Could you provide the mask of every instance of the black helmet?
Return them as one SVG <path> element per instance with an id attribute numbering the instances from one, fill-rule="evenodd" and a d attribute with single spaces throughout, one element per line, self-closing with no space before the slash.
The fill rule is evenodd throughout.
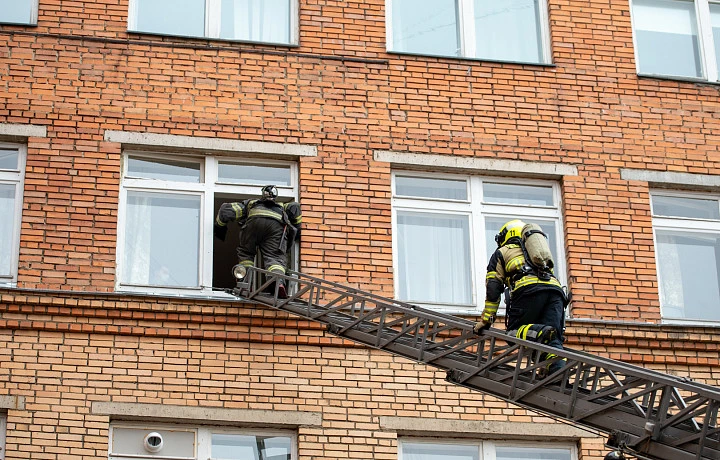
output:
<path id="1" fill-rule="evenodd" d="M 267 199 L 274 200 L 278 195 L 278 191 L 276 186 L 272 185 L 269 185 L 265 186 L 261 189 L 262 199 Z"/>

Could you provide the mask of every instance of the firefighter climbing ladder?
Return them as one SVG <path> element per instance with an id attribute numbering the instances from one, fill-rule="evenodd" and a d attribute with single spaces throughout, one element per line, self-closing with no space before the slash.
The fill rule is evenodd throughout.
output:
<path id="1" fill-rule="evenodd" d="M 720 428 L 717 423 L 720 404 L 720 389 L 673 376 L 574 350 L 559 351 L 544 345 L 510 337 L 492 328 L 478 336 L 472 332 L 473 322 L 390 299 L 296 272 L 284 276 L 252 268 L 231 292 L 239 297 L 327 325 L 328 332 L 355 342 L 445 370 L 449 382 L 492 395 L 519 406 L 608 433 L 608 444 L 634 456 L 654 460 L 720 460 Z M 567 359 L 567 367 L 539 380 L 537 370 L 549 363 L 540 361 L 540 354 L 552 352 Z M 295 285 L 294 291 L 286 300 L 266 291 L 279 278 Z M 255 277 L 265 281 L 253 283 Z"/>

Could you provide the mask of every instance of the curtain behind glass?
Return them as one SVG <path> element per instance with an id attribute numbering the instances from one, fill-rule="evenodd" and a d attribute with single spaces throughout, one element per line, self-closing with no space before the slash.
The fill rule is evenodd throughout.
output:
<path id="1" fill-rule="evenodd" d="M 278 43 L 290 43 L 290 0 L 221 0 L 221 23 L 220 38 L 226 39 L 245 40 Z"/>
<path id="2" fill-rule="evenodd" d="M 30 24 L 32 19 L 32 2 L 35 0 L 4 0 L 0 2 L 0 23 Z"/>
<path id="3" fill-rule="evenodd" d="M 496 446 L 496 460 L 571 460 L 571 453 L 569 449 L 550 448 L 524 447 L 512 447 Z"/>
<path id="4" fill-rule="evenodd" d="M 203 37 L 205 33 L 205 0 L 136 0 L 137 9 L 136 30 L 146 32 L 173 35 Z"/>
<path id="5" fill-rule="evenodd" d="M 479 460 L 479 447 L 475 445 L 443 444 L 419 443 L 412 443 L 402 442 L 402 456 L 403 460 Z"/>
<path id="6" fill-rule="evenodd" d="M 688 233 L 659 230 L 656 232 L 661 304 L 663 309 L 663 316 L 670 318 L 707 320 L 720 321 L 720 287 L 718 278 L 720 255 L 720 245 L 718 236 L 710 234 Z"/>
<path id="7" fill-rule="evenodd" d="M 420 302 L 471 305 L 472 301 L 472 285 L 469 236 L 469 221 L 468 216 L 399 211 L 397 215 L 400 294 L 400 299 Z"/>
<path id="8" fill-rule="evenodd" d="M 659 0 L 633 0 L 634 30 L 636 40 L 640 70 L 643 74 L 701 77 L 702 72 L 696 14 L 693 1 Z"/>
<path id="9" fill-rule="evenodd" d="M 14 251 L 15 204 L 15 192 L 16 186 L 13 184 L 0 184 L 0 216 L 4 216 L 0 221 L 0 275 L 5 276 L 12 276 L 12 263 Z"/>
<path id="10" fill-rule="evenodd" d="M 476 57 L 487 59 L 538 63 L 543 61 L 541 32 L 538 0 L 475 0 L 474 5 L 476 44 Z"/>
<path id="11" fill-rule="evenodd" d="M 456 0 L 392 0 L 392 19 L 393 51 L 416 53 L 429 55 L 460 56 L 458 17 Z"/>
<path id="12" fill-rule="evenodd" d="M 18 170 L 19 154 L 18 149 L 14 148 L 0 148 L 0 169 L 14 171 Z"/>
<path id="13" fill-rule="evenodd" d="M 125 254 L 122 281 L 129 284 L 177 287 L 197 287 L 199 283 L 199 251 L 200 197 L 196 196 L 129 191 L 127 199 L 125 234 Z"/>

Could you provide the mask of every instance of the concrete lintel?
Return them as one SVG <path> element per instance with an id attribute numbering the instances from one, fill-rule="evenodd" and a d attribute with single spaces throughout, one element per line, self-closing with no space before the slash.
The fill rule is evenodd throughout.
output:
<path id="1" fill-rule="evenodd" d="M 496 175 L 509 175 L 527 177 L 560 178 L 564 176 L 576 176 L 578 171 L 576 166 L 558 163 L 536 162 L 488 158 L 463 157 L 446 155 L 420 154 L 405 152 L 386 151 L 376 150 L 374 156 L 375 161 L 388 162 L 394 165 L 418 168 L 429 168 L 434 170 L 443 169 L 450 171 L 484 172 Z"/>
<path id="2" fill-rule="evenodd" d="M 677 186 L 688 189 L 716 189 L 720 188 L 720 176 L 714 175 L 660 171 L 654 171 L 635 169 L 621 169 L 621 179 L 628 180 L 643 181 L 655 186 L 662 187 L 668 187 Z"/>
<path id="3" fill-rule="evenodd" d="M 109 402 L 92 402 L 92 413 L 96 415 L 107 415 L 115 419 L 148 419 L 168 421 L 216 423 L 273 427 L 319 426 L 322 421 L 322 414 L 313 412 L 233 409 L 221 408 L 199 407 L 191 407 L 175 405 Z"/>
<path id="4" fill-rule="evenodd" d="M 21 138 L 36 137 L 47 137 L 47 129 L 45 126 L 28 124 L 12 124 L 0 123 L 0 135 L 5 136 Z"/>
<path id="5" fill-rule="evenodd" d="M 162 134 L 106 130 L 104 137 L 105 141 L 120 143 L 126 145 L 146 148 L 151 147 L 163 149 L 173 148 L 195 150 L 265 154 L 299 157 L 317 156 L 317 147 L 304 145 L 257 141 L 249 141 Z"/>
<path id="6" fill-rule="evenodd" d="M 522 422 L 450 420 L 431 418 L 399 417 L 381 416 L 379 421 L 381 429 L 389 431 L 395 431 L 402 435 L 411 436 L 469 437 L 477 439 L 529 439 L 545 441 L 576 440 L 585 437 L 590 437 L 587 432 L 565 424 L 537 423 Z"/>
<path id="7" fill-rule="evenodd" d="M 0 409 L 9 410 L 25 410 L 25 397 L 21 396 L 4 395 L 0 397 Z"/>

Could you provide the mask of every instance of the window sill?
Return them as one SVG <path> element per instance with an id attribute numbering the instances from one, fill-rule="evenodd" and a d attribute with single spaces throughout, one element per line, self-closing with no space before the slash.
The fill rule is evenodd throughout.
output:
<path id="1" fill-rule="evenodd" d="M 646 79 L 663 80 L 680 82 L 685 83 L 690 83 L 703 84 L 713 86 L 720 86 L 720 82 L 715 82 L 700 78 L 690 77 L 673 76 L 659 75 L 649 74 L 645 74 L 637 73 L 638 77 L 642 79 Z"/>
<path id="2" fill-rule="evenodd" d="M 280 47 L 295 48 L 299 47 L 299 43 L 266 42 L 260 41 L 233 39 L 226 39 L 218 37 L 197 36 L 187 35 L 177 35 L 159 32 L 144 31 L 138 30 L 132 30 L 128 29 L 127 34 L 136 38 L 141 38 L 144 36 L 158 37 L 173 38 L 187 40 L 199 40 L 209 42 L 218 42 L 228 44 L 233 44 L 254 45 Z"/>
<path id="3" fill-rule="evenodd" d="M 506 60 L 499 60 L 476 57 L 454 56 L 444 55 L 426 54 L 414 52 L 407 52 L 387 50 L 387 53 L 391 55 L 396 55 L 402 57 L 417 57 L 432 58 L 471 61 L 477 63 L 487 63 L 504 64 L 528 66 L 546 68 L 554 68 L 557 66 L 553 63 L 533 62 Z"/>
<path id="4" fill-rule="evenodd" d="M 32 27 L 37 27 L 37 23 L 22 23 L 8 22 L 4 22 L 0 21 L 0 26 L 6 26 L 4 25 L 13 26 Z"/>

